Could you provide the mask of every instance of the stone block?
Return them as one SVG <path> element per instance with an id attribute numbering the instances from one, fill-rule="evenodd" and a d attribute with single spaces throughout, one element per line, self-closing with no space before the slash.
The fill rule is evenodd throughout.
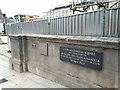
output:
<path id="1" fill-rule="evenodd" d="M 10 59 L 9 64 L 10 69 L 14 70 L 20 73 L 24 72 L 23 71 L 23 64 L 19 63 L 12 62 Z"/>
<path id="2" fill-rule="evenodd" d="M 39 43 L 39 45 L 38 49 L 40 50 L 40 54 L 43 55 L 48 56 L 48 44 L 46 43 Z"/>

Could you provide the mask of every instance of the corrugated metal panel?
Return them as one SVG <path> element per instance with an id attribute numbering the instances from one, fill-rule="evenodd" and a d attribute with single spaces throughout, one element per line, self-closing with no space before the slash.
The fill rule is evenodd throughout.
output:
<path id="1" fill-rule="evenodd" d="M 56 35 L 58 35 L 58 25 L 59 27 L 58 17 L 56 20 Z"/>
<path id="2" fill-rule="evenodd" d="M 82 35 L 82 23 L 83 25 L 82 20 L 82 15 L 78 15 L 79 19 L 79 21 L 78 26 L 79 26 L 78 30 L 80 35 Z"/>
<path id="3" fill-rule="evenodd" d="M 86 24 L 85 22 L 85 29 L 86 27 L 85 31 L 85 35 L 88 36 L 90 33 L 89 29 L 89 25 L 90 21 L 89 23 L 90 14 L 86 13 L 88 14 L 84 14 L 86 19 L 85 18 L 86 22 L 85 20 Z M 91 32 L 92 32 L 92 31 L 91 30 Z"/>
<path id="4" fill-rule="evenodd" d="M 82 29 L 82 33 L 85 37 L 86 33 L 86 14 L 83 14 L 82 17 L 83 21 L 82 24 L 83 22 L 82 26 L 83 24 Z"/>
<path id="5" fill-rule="evenodd" d="M 63 17 L 63 35 L 65 35 L 65 17 Z"/>
<path id="6" fill-rule="evenodd" d="M 69 35 L 69 17 L 66 17 L 66 35 Z"/>
<path id="7" fill-rule="evenodd" d="M 94 28 L 92 28 L 92 25 L 94 25 L 94 14 L 93 13 L 89 13 L 88 15 L 87 13 L 87 18 L 88 20 L 87 25 L 86 29 L 87 27 L 87 33 L 88 31 L 87 35 L 89 36 L 90 34 L 92 37 L 92 32 L 94 32 Z M 92 19 L 92 17 L 93 17 L 93 18 Z"/>
<path id="8" fill-rule="evenodd" d="M 69 18 L 69 26 L 68 24 L 69 29 L 69 33 L 67 34 L 72 35 L 72 16 L 67 17 Z"/>
<path id="9" fill-rule="evenodd" d="M 45 20 L 45 31 L 46 33 L 44 34 L 49 34 L 49 24 L 48 20 Z"/>
<path id="10" fill-rule="evenodd" d="M 61 23 L 60 25 L 61 21 L 61 18 L 58 18 L 58 35 L 62 34 L 61 33 L 61 29 L 60 31 Z"/>
<path id="11" fill-rule="evenodd" d="M 90 36 L 94 36 L 99 37 L 106 36 L 115 37 L 120 36 L 120 29 L 119 31 L 120 25 L 120 8 L 116 8 L 112 9 L 106 9 L 104 14 L 104 10 L 102 10 L 90 12 L 74 15 L 65 17 L 57 18 L 49 20 L 44 20 L 31 22 L 21 23 L 12 24 L 7 26 L 7 30 L 8 28 L 9 30 L 8 34 L 43 34 L 60 35 L 76 35 L 81 36 L 79 35 Z"/>
<path id="12" fill-rule="evenodd" d="M 12 24 L 7 24 L 6 26 L 7 34 L 10 35 L 12 34 L 11 25 Z"/>
<path id="13" fill-rule="evenodd" d="M 120 36 L 120 32 L 119 34 L 120 30 L 120 8 L 116 8 L 112 9 L 107 9 L 105 12 L 105 36 L 116 37 Z"/>
<path id="14" fill-rule="evenodd" d="M 100 21 L 99 16 L 99 12 L 96 12 L 94 13 L 95 17 L 95 24 L 94 22 L 95 30 L 94 28 L 95 35 L 93 36 L 97 36 L 97 31 L 99 31 Z"/>
<path id="15" fill-rule="evenodd" d="M 54 19 L 54 31 L 53 35 L 56 35 L 56 19 Z"/>

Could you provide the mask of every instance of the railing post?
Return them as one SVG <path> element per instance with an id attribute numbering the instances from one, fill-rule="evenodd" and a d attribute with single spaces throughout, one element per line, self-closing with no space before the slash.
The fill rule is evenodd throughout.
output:
<path id="1" fill-rule="evenodd" d="M 106 19 L 105 11 L 107 10 L 103 9 L 103 38 L 105 35 L 105 17 Z"/>

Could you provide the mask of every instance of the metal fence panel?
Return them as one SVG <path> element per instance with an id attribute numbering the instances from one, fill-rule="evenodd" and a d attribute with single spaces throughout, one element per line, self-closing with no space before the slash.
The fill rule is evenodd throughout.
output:
<path id="1" fill-rule="evenodd" d="M 105 36 L 116 37 L 120 36 L 120 32 L 119 34 L 120 30 L 120 8 L 116 8 L 112 9 L 109 9 L 105 10 Z"/>
<path id="2" fill-rule="evenodd" d="M 82 29 L 82 33 L 85 37 L 86 33 L 86 20 L 85 16 L 87 15 L 83 14 L 82 17 L 83 21 L 82 24 L 83 22 L 82 26 L 83 24 Z"/>
<path id="3" fill-rule="evenodd" d="M 60 19 L 59 17 L 57 21 L 58 25 L 58 30 L 57 35 L 61 34 L 60 33 Z"/>
<path id="4" fill-rule="evenodd" d="M 93 30 L 95 29 L 91 26 L 94 25 L 94 14 L 93 13 L 89 13 L 88 15 L 89 23 L 87 29 L 88 35 L 91 35 L 92 37 L 92 33 L 95 32 Z"/>
<path id="5" fill-rule="evenodd" d="M 89 17 L 90 19 L 90 14 L 86 13 L 88 14 L 84 14 L 86 19 L 86 26 L 84 27 L 86 27 L 85 31 L 86 29 L 85 34 L 86 35 L 88 36 L 90 33 L 91 32 L 93 31 L 90 31 L 89 22 L 90 24 L 89 20 L 90 22 Z M 92 22 L 91 21 L 91 23 L 92 23 Z"/>
<path id="6" fill-rule="evenodd" d="M 11 25 L 12 24 L 7 24 L 9 25 L 6 25 L 7 34 L 10 35 L 12 34 Z"/>
<path id="7" fill-rule="evenodd" d="M 69 35 L 69 17 L 66 17 L 66 35 Z"/>
<path id="8" fill-rule="evenodd" d="M 54 33 L 52 34 L 56 35 L 57 33 L 57 19 L 58 18 L 54 19 Z"/>
<path id="9" fill-rule="evenodd" d="M 82 35 L 87 36 L 92 36 L 101 37 L 105 36 L 116 37 L 120 36 L 120 8 L 112 8 L 114 9 L 109 9 L 96 11 L 84 13 L 79 14 L 70 16 L 57 18 L 49 20 L 43 20 L 31 22 L 20 23 L 10 24 L 6 26 L 7 31 L 8 35 L 17 34 L 42 34 L 49 35 L 47 34 L 56 35 L 71 35 L 78 36 Z"/>
<path id="10" fill-rule="evenodd" d="M 78 26 L 79 26 L 78 30 L 80 35 L 82 35 L 82 25 L 83 27 L 82 23 L 83 25 L 82 20 L 82 15 L 77 16 L 79 17 L 79 21 Z"/>
<path id="11" fill-rule="evenodd" d="M 66 35 L 66 19 L 67 18 L 63 17 L 63 35 Z"/>
<path id="12" fill-rule="evenodd" d="M 71 35 L 72 33 L 72 17 L 70 16 L 68 17 L 69 21 L 69 26 L 68 24 L 69 30 L 68 34 Z"/>

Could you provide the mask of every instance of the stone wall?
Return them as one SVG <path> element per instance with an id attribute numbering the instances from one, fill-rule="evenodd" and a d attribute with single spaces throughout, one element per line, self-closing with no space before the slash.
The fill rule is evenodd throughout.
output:
<path id="1" fill-rule="evenodd" d="M 43 77 L 59 83 L 64 85 L 68 87 L 75 88 L 118 88 L 118 84 L 119 78 L 118 80 L 118 75 L 119 69 L 118 71 L 119 55 L 119 50 L 120 52 L 119 43 L 119 39 L 117 38 L 102 38 L 104 37 L 98 38 L 94 37 L 72 36 L 60 36 L 36 35 L 26 35 L 22 36 L 10 36 L 11 44 L 12 57 L 10 60 L 10 65 L 12 69 L 17 71 L 20 72 L 24 72 L 28 71 Z M 80 65 L 60 60 L 60 47 L 74 48 L 88 51 L 99 52 L 103 54 L 103 57 L 102 70 L 97 70 Z"/>

